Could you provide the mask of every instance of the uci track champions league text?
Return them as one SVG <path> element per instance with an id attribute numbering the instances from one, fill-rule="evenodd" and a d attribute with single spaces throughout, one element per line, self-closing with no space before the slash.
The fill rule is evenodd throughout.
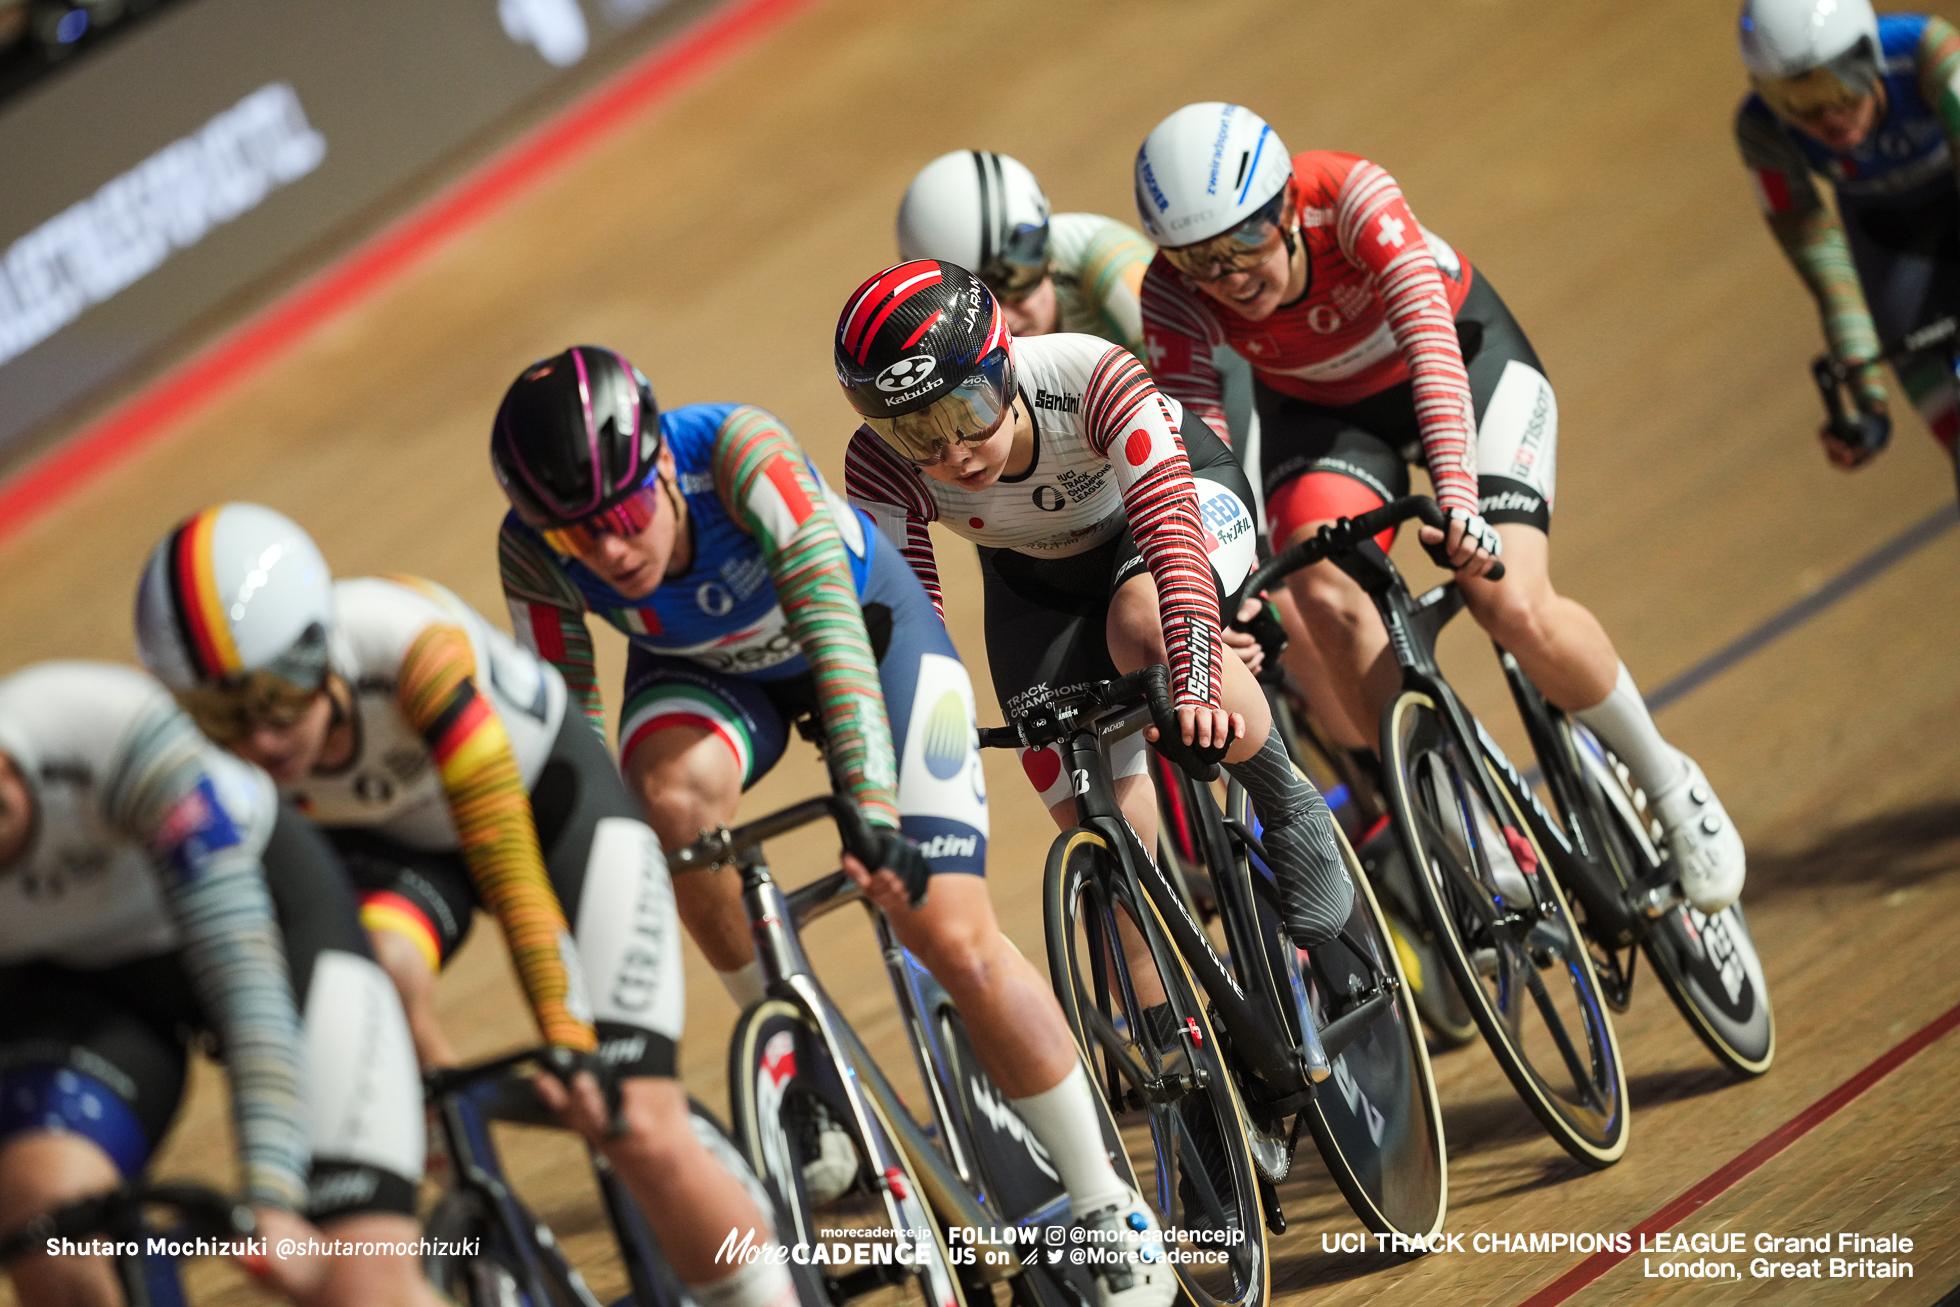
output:
<path id="1" fill-rule="evenodd" d="M 1520 1256 L 1616 1254 L 1638 1266 L 1641 1277 L 1648 1280 L 1886 1279 L 1913 1278 L 1916 1271 L 1904 1255 L 1914 1252 L 1914 1239 L 1904 1234 L 1845 1231 L 1793 1233 L 1727 1230 L 1718 1232 L 1491 1232 L 1438 1234 L 1426 1237 L 1368 1233 L 1322 1233 L 1322 1251 L 1330 1253 L 1376 1252 Z"/>

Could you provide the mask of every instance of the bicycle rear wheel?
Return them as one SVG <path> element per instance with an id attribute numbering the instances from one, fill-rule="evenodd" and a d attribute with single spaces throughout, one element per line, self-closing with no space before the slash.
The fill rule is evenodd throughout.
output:
<path id="1" fill-rule="evenodd" d="M 1717 1060 L 1741 1076 L 1757 1076 L 1769 1070 L 1775 1051 L 1774 1017 L 1762 969 L 1740 902 L 1710 917 L 1680 903 L 1654 921 L 1642 948 L 1680 1013 Z M 1653 833 L 1652 818 L 1625 765 L 1584 726 L 1561 718 L 1571 752 L 1585 772 L 1582 789 L 1601 826 L 1605 846 L 1623 885 L 1636 883 L 1660 867 L 1665 859 Z"/>
<path id="2" fill-rule="evenodd" d="M 966 1297 L 925 1192 L 872 1095 L 865 1095 L 878 1148 L 871 1151 L 857 1132 L 838 1066 L 819 1033 L 796 1003 L 770 998 L 744 1012 L 731 1037 L 729 1085 L 738 1146 L 785 1215 L 788 1227 L 778 1232 L 785 1245 L 810 1247 L 827 1241 L 832 1231 L 852 1240 L 854 1229 L 876 1230 L 892 1228 L 880 1192 L 888 1188 L 900 1214 L 900 1228 L 923 1233 L 907 1250 L 912 1266 L 899 1263 L 896 1248 L 891 1263 L 859 1269 L 826 1267 L 830 1300 L 839 1302 L 888 1285 L 901 1289 L 900 1301 L 934 1307 L 965 1307 Z M 802 1169 L 820 1113 L 849 1131 L 859 1154 L 860 1174 L 854 1187 L 819 1213 L 805 1189 Z M 881 1153 L 893 1162 L 882 1177 L 868 1175 L 863 1160 Z"/>
<path id="3" fill-rule="evenodd" d="M 1270 1267 L 1259 1185 L 1247 1144 L 1242 1107 L 1194 979 L 1169 941 L 1153 903 L 1135 900 L 1103 835 L 1080 827 L 1061 836 L 1051 848 L 1045 878 L 1045 918 L 1051 975 L 1065 1015 L 1122 1137 L 1139 1189 L 1164 1227 L 1201 1232 L 1182 1252 L 1208 1258 L 1176 1263 L 1179 1282 L 1196 1307 L 1259 1307 L 1269 1296 Z M 1162 962 L 1142 942 L 1153 936 L 1163 944 Z"/>
<path id="4" fill-rule="evenodd" d="M 1303 1021 L 1326 1033 L 1343 1017 L 1365 1007 L 1378 986 L 1389 1000 L 1349 1043 L 1329 1050 L 1334 1076 L 1318 1087 L 1303 1115 L 1324 1162 L 1355 1213 L 1372 1232 L 1420 1237 L 1441 1231 L 1447 1207 L 1447 1160 L 1440 1107 L 1422 1028 L 1389 924 L 1348 840 L 1336 829 L 1337 841 L 1357 892 L 1342 938 L 1307 952 L 1297 949 L 1286 934 L 1273 880 L 1265 873 L 1249 876 L 1273 974 L 1280 979 L 1291 1039 L 1299 1046 Z M 1246 830 L 1256 830 L 1254 812 L 1243 790 L 1233 785 L 1234 815 Z"/>
<path id="5" fill-rule="evenodd" d="M 1492 812 L 1477 772 L 1486 762 L 1456 738 L 1427 694 L 1405 690 L 1384 714 L 1385 769 L 1394 819 L 1416 872 L 1415 879 L 1452 972 L 1491 1048 L 1513 1085 L 1553 1138 L 1578 1160 L 1600 1168 L 1621 1158 L 1629 1136 L 1625 1067 L 1586 944 L 1553 876 L 1542 873 L 1527 879 L 1505 835 L 1506 829 L 1531 842 L 1530 830 L 1494 766 L 1490 768 L 1509 810 Z M 1529 848 L 1542 869 L 1545 859 L 1533 841 Z"/>

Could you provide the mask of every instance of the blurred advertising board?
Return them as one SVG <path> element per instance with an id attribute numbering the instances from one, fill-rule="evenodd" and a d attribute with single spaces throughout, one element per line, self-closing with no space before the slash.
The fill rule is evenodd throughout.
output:
<path id="1" fill-rule="evenodd" d="M 601 62 L 606 48 L 631 38 L 636 46 L 705 7 L 694 0 L 518 0 L 189 0 L 0 103 L 0 449 L 98 391 L 218 307 L 346 225 L 529 102 Z"/>

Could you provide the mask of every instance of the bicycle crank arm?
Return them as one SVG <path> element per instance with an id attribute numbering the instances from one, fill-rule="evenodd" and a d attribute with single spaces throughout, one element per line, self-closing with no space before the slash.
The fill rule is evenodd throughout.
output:
<path id="1" fill-rule="evenodd" d="M 1385 985 L 1359 1006 L 1333 1021 L 1319 1032 L 1322 1045 L 1330 1062 L 1338 1057 L 1375 1022 L 1387 1014 L 1395 999 L 1394 986 Z"/>

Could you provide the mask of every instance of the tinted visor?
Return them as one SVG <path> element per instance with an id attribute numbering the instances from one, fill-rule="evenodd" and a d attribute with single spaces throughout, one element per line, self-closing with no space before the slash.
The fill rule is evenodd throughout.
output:
<path id="1" fill-rule="evenodd" d="M 1008 349 L 1003 345 L 989 352 L 960 384 L 923 409 L 893 417 L 864 417 L 863 422 L 890 446 L 914 461 L 929 462 L 936 459 L 943 448 L 955 444 L 978 444 L 992 434 L 1013 400 L 1013 373 Z"/>
<path id="2" fill-rule="evenodd" d="M 1038 287 L 1049 271 L 1047 251 L 1049 236 L 1048 223 L 1037 225 L 1020 224 L 1008 237 L 1005 247 L 974 272 L 998 299 L 1011 302 L 1024 297 Z"/>
<path id="3" fill-rule="evenodd" d="M 1851 50 L 1802 74 L 1788 77 L 1752 76 L 1753 86 L 1775 112 L 1786 119 L 1799 122 L 1815 119 L 1831 112 L 1852 109 L 1873 92 L 1881 74 L 1871 51 L 1869 40 L 1863 40 Z"/>
<path id="4" fill-rule="evenodd" d="M 596 549 L 603 534 L 623 538 L 639 535 L 653 520 L 659 504 L 659 484 L 657 480 L 642 486 L 614 505 L 572 524 L 538 528 L 547 545 L 561 554 L 577 557 Z"/>
<path id="5" fill-rule="evenodd" d="M 249 735 L 259 725 L 283 730 L 297 723 L 322 690 L 318 685 L 307 689 L 268 669 L 258 669 L 221 683 L 175 692 L 178 703 L 208 738 L 221 745 L 233 743 Z"/>
<path id="6" fill-rule="evenodd" d="M 1162 250 L 1167 259 L 1182 272 L 1198 281 L 1209 282 L 1249 269 L 1270 256 L 1273 246 L 1280 238 L 1280 224 L 1286 192 L 1284 189 L 1258 211 L 1226 232 L 1195 244 Z"/>

